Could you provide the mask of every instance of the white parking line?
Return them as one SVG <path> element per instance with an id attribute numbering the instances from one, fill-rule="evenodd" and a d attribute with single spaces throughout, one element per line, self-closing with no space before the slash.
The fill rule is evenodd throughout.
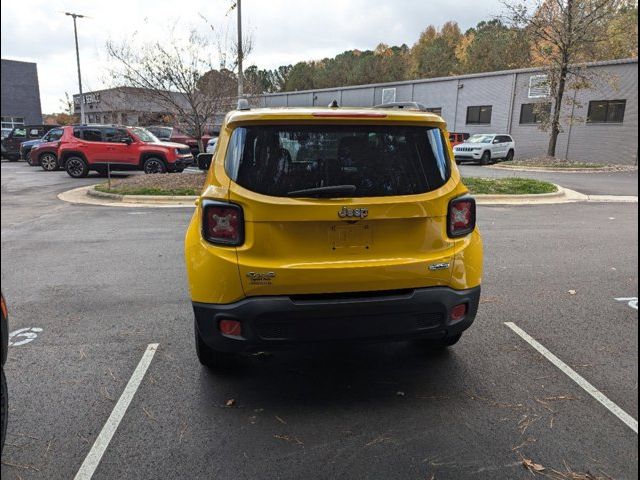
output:
<path id="1" fill-rule="evenodd" d="M 520 328 L 512 322 L 505 322 L 505 325 L 512 330 L 575 382 L 616 416 L 637 434 L 638 432 L 638 421 L 628 414 L 572 369 L 542 345 Z"/>
<path id="2" fill-rule="evenodd" d="M 75 480 L 90 480 L 120 423 L 148 368 L 159 345 L 156 343 L 148 346 L 108 419 L 97 438 L 75 477 Z"/>

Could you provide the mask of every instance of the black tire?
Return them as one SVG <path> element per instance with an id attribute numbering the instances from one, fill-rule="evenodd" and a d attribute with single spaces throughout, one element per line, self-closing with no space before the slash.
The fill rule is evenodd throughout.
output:
<path id="1" fill-rule="evenodd" d="M 29 152 L 26 157 L 25 160 L 25 161 L 28 165 L 32 167 L 35 166 L 32 162 L 31 153 Z"/>
<path id="2" fill-rule="evenodd" d="M 86 162 L 82 157 L 78 156 L 71 156 L 66 159 L 65 165 L 65 169 L 69 176 L 73 178 L 83 178 L 87 176 L 89 172 L 88 166 Z"/>
<path id="3" fill-rule="evenodd" d="M 508 153 L 506 157 L 505 156 L 505 161 L 512 161 L 514 158 L 514 151 L 512 148 Z"/>
<path id="4" fill-rule="evenodd" d="M 144 161 L 143 166 L 143 170 L 145 174 L 166 173 L 167 169 L 165 164 L 163 160 L 157 157 L 149 157 Z"/>
<path id="5" fill-rule="evenodd" d="M 48 171 L 54 171 L 58 170 L 59 166 L 58 164 L 56 155 L 50 152 L 46 152 L 39 157 L 41 166 L 43 170 Z"/>
<path id="6" fill-rule="evenodd" d="M 1 435 L 0 442 L 0 452 L 1 454 L 5 441 L 8 419 L 8 392 L 6 380 L 3 368 L 1 371 L 0 402 L 0 424 Z"/>
<path id="7" fill-rule="evenodd" d="M 483 153 L 479 163 L 481 164 L 479 165 L 488 165 L 491 161 L 491 153 L 488 151 L 483 152 Z"/>
<path id="8" fill-rule="evenodd" d="M 418 342 L 420 345 L 429 349 L 437 350 L 438 349 L 444 349 L 450 347 L 454 345 L 461 339 L 462 333 L 454 335 L 445 337 L 441 339 L 429 339 L 419 340 Z"/>
<path id="9" fill-rule="evenodd" d="M 195 340 L 196 346 L 196 351 L 198 359 L 203 366 L 215 371 L 224 371 L 229 370 L 236 366 L 238 358 L 237 354 L 219 351 L 211 348 L 206 344 L 199 333 L 197 326 L 194 321 Z"/>

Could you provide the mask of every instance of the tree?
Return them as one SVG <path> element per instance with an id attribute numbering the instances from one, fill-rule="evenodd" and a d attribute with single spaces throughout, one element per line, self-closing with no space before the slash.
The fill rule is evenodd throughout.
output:
<path id="1" fill-rule="evenodd" d="M 73 101 L 70 96 L 68 92 L 64 92 L 64 98 L 60 99 L 63 110 L 62 112 L 51 115 L 52 120 L 53 124 L 60 125 L 70 125 L 79 122 L 79 116 L 74 113 L 74 108 Z"/>
<path id="2" fill-rule="evenodd" d="M 169 38 L 161 42 L 143 42 L 139 44 L 131 39 L 118 43 L 111 41 L 107 42 L 107 52 L 114 65 L 109 72 L 117 86 L 140 88 L 139 94 L 148 101 L 161 108 L 178 120 L 198 141 L 200 150 L 205 151 L 201 139 L 208 125 L 215 120 L 215 115 L 230 110 L 234 104 L 237 85 L 237 79 L 232 71 L 224 69 L 218 71 L 214 69 L 209 53 L 214 50 L 214 42 L 207 36 L 201 35 L 193 28 L 186 38 L 176 38 L 172 33 Z"/>
<path id="3" fill-rule="evenodd" d="M 502 21 L 495 19 L 478 23 L 476 27 L 467 31 L 464 36 L 468 40 L 463 51 L 457 54 L 463 57 L 459 59 L 464 73 L 475 73 L 522 68 L 530 65 L 530 47 L 525 31 L 505 25 Z"/>
<path id="4" fill-rule="evenodd" d="M 624 0 L 536 0 L 535 9 L 530 9 L 526 3 L 503 3 L 507 18 L 513 26 L 525 29 L 530 37 L 537 57 L 547 71 L 547 84 L 552 100 L 552 106 L 549 125 L 550 135 L 547 155 L 555 158 L 558 134 L 562 131 L 560 117 L 565 91 L 569 82 L 579 83 L 584 85 L 589 82 L 584 76 L 584 70 L 578 63 L 585 60 L 587 52 L 607 40 L 607 27 L 625 5 Z"/>
<path id="5" fill-rule="evenodd" d="M 420 37 L 416 44 L 412 47 L 411 56 L 413 65 L 412 74 L 415 78 L 429 78 L 446 76 L 459 73 L 459 64 L 456 52 L 458 46 L 462 40 L 462 35 L 456 22 L 446 22 L 439 32 L 432 24 L 421 33 Z"/>

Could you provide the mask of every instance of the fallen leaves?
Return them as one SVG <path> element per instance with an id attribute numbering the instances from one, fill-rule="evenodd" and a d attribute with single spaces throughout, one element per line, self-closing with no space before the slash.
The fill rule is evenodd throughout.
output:
<path id="1" fill-rule="evenodd" d="M 526 413 L 518 423 L 517 427 L 521 434 L 523 435 L 530 426 L 532 424 L 540 418 L 541 417 L 537 415 L 529 416 Z"/>
<path id="2" fill-rule="evenodd" d="M 236 400 L 232 398 L 230 399 L 229 399 L 225 402 L 225 406 L 228 407 L 235 407 L 236 405 Z"/>
<path id="3" fill-rule="evenodd" d="M 522 463 L 523 466 L 528 470 L 535 473 L 537 472 L 541 472 L 545 470 L 545 467 L 540 464 L 536 463 L 529 459 L 525 458 L 523 458 Z"/>
<path id="4" fill-rule="evenodd" d="M 143 405 L 142 408 L 142 409 L 144 413 L 145 413 L 147 417 L 153 421 L 156 421 L 156 419 L 154 415 L 153 415 L 151 411 L 147 410 Z"/>
<path id="5" fill-rule="evenodd" d="M 568 292 L 571 295 L 575 295 L 577 293 L 576 290 L 568 290 L 567 294 Z"/>
<path id="6" fill-rule="evenodd" d="M 292 436 L 284 435 L 274 434 L 274 438 L 276 438 L 291 443 L 302 446 L 304 447 L 304 443 L 296 436 Z"/>
<path id="7" fill-rule="evenodd" d="M 535 475 L 539 475 L 554 480 L 613 480 L 610 476 L 605 474 L 601 475 L 594 475 L 588 471 L 584 473 L 574 471 L 564 462 L 565 471 L 559 471 L 552 468 L 548 468 L 520 454 L 521 463 L 524 468 Z"/>

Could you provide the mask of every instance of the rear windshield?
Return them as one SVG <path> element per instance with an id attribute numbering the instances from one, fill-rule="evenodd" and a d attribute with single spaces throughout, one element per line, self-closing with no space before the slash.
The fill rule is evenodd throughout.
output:
<path id="1" fill-rule="evenodd" d="M 226 170 L 231 179 L 243 187 L 260 194 L 285 197 L 366 197 L 408 195 L 424 193 L 438 188 L 446 183 L 450 175 L 448 155 L 441 131 L 436 127 L 344 125 L 294 126 L 241 126 L 234 130 L 226 156 Z"/>

